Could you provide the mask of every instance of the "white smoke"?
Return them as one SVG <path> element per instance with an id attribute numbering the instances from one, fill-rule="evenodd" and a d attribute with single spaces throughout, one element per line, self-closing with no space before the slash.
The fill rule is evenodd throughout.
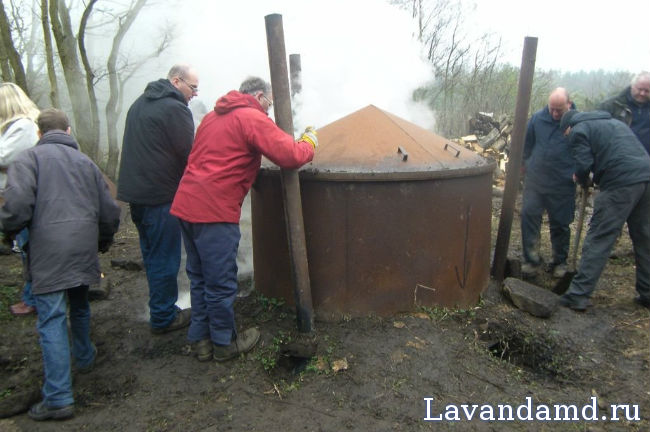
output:
<path id="1" fill-rule="evenodd" d="M 421 58 L 421 46 L 412 36 L 416 25 L 407 13 L 381 0 L 277 1 L 251 0 L 247 2 L 215 2 L 207 0 L 198 0 L 184 4 L 190 6 L 178 9 L 179 36 L 174 45 L 170 62 L 184 61 L 193 64 L 198 70 L 200 77 L 199 99 L 210 109 L 218 97 L 237 87 L 248 75 L 257 75 L 269 80 L 265 16 L 274 13 L 282 14 L 286 54 L 301 54 L 303 91 L 294 122 L 297 131 L 309 124 L 318 128 L 371 104 L 430 129 L 433 124 L 433 114 L 424 107 L 417 107 L 411 100 L 412 91 L 432 78 L 430 66 Z"/>

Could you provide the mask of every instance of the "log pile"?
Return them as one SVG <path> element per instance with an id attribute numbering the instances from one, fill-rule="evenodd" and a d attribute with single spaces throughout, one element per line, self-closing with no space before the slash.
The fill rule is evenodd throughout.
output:
<path id="1" fill-rule="evenodd" d="M 479 112 L 469 120 L 468 124 L 469 134 L 457 140 L 460 144 L 477 152 L 485 157 L 495 160 L 502 171 L 504 170 L 510 143 L 510 137 L 513 125 L 513 120 L 505 115 L 500 116 L 498 120 L 494 118 L 494 113 L 489 113 Z"/>

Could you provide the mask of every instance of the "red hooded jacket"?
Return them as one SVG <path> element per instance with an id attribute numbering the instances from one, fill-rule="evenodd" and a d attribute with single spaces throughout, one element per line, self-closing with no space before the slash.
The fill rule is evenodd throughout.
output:
<path id="1" fill-rule="evenodd" d="M 217 100 L 214 110 L 206 115 L 200 123 L 189 159 L 174 199 L 170 213 L 186 221 L 194 223 L 214 223 L 218 222 L 239 223 L 242 203 L 258 173 L 263 155 L 282 168 L 295 169 L 311 161 L 315 151 L 307 141 L 294 141 L 293 137 L 280 129 L 267 115 L 259 103 L 253 96 L 236 91 L 232 91 Z"/>

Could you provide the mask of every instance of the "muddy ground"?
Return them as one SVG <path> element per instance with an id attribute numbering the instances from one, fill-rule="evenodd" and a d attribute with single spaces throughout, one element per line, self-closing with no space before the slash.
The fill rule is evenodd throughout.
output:
<path id="1" fill-rule="evenodd" d="M 138 239 L 132 223 L 124 222 L 111 252 L 100 257 L 111 295 L 92 302 L 92 335 L 100 354 L 97 366 L 90 374 L 74 376 L 76 416 L 69 421 L 34 423 L 23 413 L 28 404 L 38 400 L 42 366 L 33 317 L 11 317 L 6 307 L 19 299 L 21 282 L 19 256 L 0 256 L 0 286 L 2 341 L 0 352 L 0 414 L 6 416 L 14 411 L 24 411 L 0 420 L 0 431 L 359 431 L 478 430 L 647 431 L 650 427 L 649 312 L 634 303 L 634 264 L 628 235 L 623 236 L 600 281 L 593 308 L 582 314 L 561 308 L 549 319 L 535 318 L 513 307 L 492 282 L 478 306 L 465 310 L 424 308 L 411 314 L 385 318 L 372 317 L 335 322 L 316 322 L 317 356 L 306 362 L 281 354 L 286 343 L 296 339 L 294 311 L 275 299 L 265 298 L 254 292 L 237 300 L 236 309 L 239 327 L 259 326 L 263 340 L 252 352 L 233 361 L 200 363 L 185 352 L 185 331 L 152 337 L 147 322 L 147 287 L 144 272 L 111 266 L 111 259 L 140 261 Z M 597 421 L 543 421 L 534 419 L 540 406 L 557 404 L 582 406 L 597 404 Z M 499 421 L 498 405 L 511 405 L 515 410 L 531 401 L 533 420 Z M 516 259 L 520 252 L 518 223 L 514 223 L 509 254 Z M 612 404 L 629 404 L 629 419 L 617 408 L 618 420 L 612 420 Z M 495 195 L 492 228 L 496 234 L 501 200 Z M 479 421 L 477 416 L 492 406 L 497 421 Z M 470 422 L 460 404 L 479 404 Z M 535 282 L 549 289 L 554 284 L 549 275 L 541 275 Z M 452 413 L 447 406 L 458 406 L 460 422 L 444 418 Z M 543 249 L 548 260 L 548 226 L 544 224 Z"/>

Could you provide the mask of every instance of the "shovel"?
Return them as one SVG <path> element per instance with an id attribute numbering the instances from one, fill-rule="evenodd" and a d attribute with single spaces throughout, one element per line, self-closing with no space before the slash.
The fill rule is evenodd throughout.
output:
<path id="1" fill-rule="evenodd" d="M 576 273 L 576 266 L 577 258 L 584 222 L 586 205 L 589 195 L 588 188 L 580 186 L 581 197 L 578 212 L 578 218 L 573 250 L 571 254 L 568 271 L 565 274 L 555 285 L 552 290 L 555 294 L 562 295 L 567 291 L 572 280 Z"/>

